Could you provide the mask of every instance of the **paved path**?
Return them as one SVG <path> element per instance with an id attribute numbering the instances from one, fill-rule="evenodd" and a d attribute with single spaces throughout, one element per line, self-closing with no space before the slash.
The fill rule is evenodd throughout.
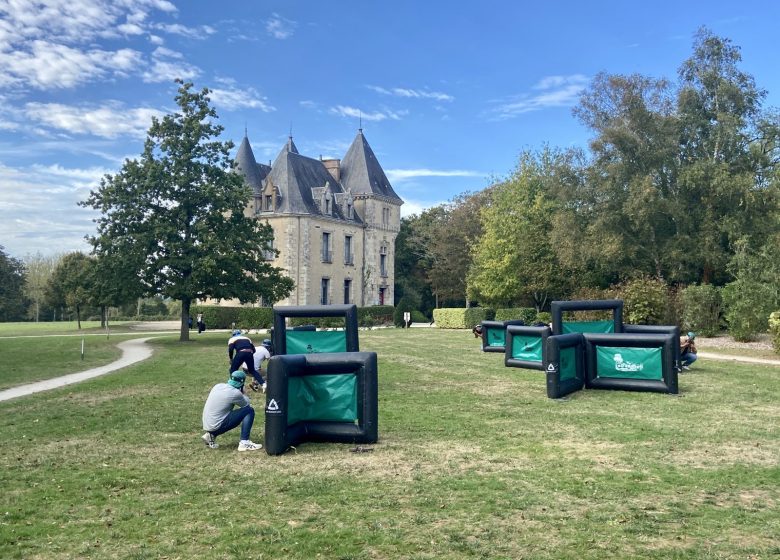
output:
<path id="1" fill-rule="evenodd" d="M 0 401 L 8 400 L 27 395 L 76 383 L 120 369 L 150 357 L 153 351 L 151 347 L 144 343 L 154 337 L 148 337 L 124 341 L 116 345 L 123 351 L 120 359 L 109 364 L 81 372 L 23 385 L 0 391 Z"/>
<path id="2" fill-rule="evenodd" d="M 760 358 L 745 356 L 732 355 L 713 353 L 703 352 L 699 351 L 697 354 L 697 358 L 713 359 L 720 360 L 736 361 L 740 362 L 760 364 L 780 366 L 780 360 Z"/>

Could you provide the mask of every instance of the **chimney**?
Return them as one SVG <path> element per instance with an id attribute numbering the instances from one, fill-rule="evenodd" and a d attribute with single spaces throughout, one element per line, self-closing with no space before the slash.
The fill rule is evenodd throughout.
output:
<path id="1" fill-rule="evenodd" d="M 326 169 L 334 179 L 336 182 L 340 182 L 340 159 L 326 159 L 321 161 Z"/>

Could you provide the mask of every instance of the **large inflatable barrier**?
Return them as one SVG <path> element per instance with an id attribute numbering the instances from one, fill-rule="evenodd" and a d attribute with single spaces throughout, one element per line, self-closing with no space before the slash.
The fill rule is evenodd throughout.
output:
<path id="1" fill-rule="evenodd" d="M 532 327 L 517 325 L 519 321 L 495 322 L 483 322 L 483 351 L 499 351 L 500 331 L 503 325 L 505 366 L 545 371 L 548 398 L 559 398 L 582 389 L 612 389 L 636 391 L 648 391 L 677 394 L 680 362 L 679 345 L 680 330 L 675 326 L 623 325 L 623 300 L 585 300 L 581 301 L 554 301 L 551 305 L 552 327 Z M 607 320 L 574 320 L 579 312 L 604 312 L 612 316 Z M 486 333 L 491 328 L 496 332 Z"/>
<path id="2" fill-rule="evenodd" d="M 273 356 L 269 363 L 265 418 L 265 445 L 268 455 L 278 455 L 303 442 L 374 443 L 378 440 L 378 425 L 377 354 L 372 352 L 348 352 L 287 355 Z"/>
<path id="3" fill-rule="evenodd" d="M 274 324 L 272 337 L 275 355 L 269 360 L 265 415 L 265 446 L 268 455 L 278 455 L 303 442 L 376 443 L 378 436 L 377 354 L 369 352 L 359 352 L 357 309 L 355 305 L 330 305 L 326 306 L 306 306 L 274 307 Z M 312 326 L 287 328 L 287 318 L 302 318 L 344 317 L 344 329 L 318 330 Z"/>
<path id="4" fill-rule="evenodd" d="M 544 370 L 544 357 L 547 339 L 551 334 L 551 329 L 546 326 L 541 327 L 517 325 L 510 324 L 506 329 L 505 356 L 505 366 L 540 370 Z"/>
<path id="5" fill-rule="evenodd" d="M 506 330 L 509 325 L 525 325 L 524 321 L 520 320 L 511 320 L 509 321 L 484 321 L 481 323 L 482 329 L 482 352 L 488 352 L 505 353 L 506 335 Z"/>
<path id="6" fill-rule="evenodd" d="M 274 318 L 272 341 L 275 355 L 298 354 L 329 352 L 359 352 L 357 309 L 356 305 L 329 305 L 325 306 L 277 306 L 273 308 Z M 292 328 L 286 327 L 286 318 L 305 318 L 344 317 L 344 328 L 337 330 L 327 330 L 319 331 L 311 326 Z"/>

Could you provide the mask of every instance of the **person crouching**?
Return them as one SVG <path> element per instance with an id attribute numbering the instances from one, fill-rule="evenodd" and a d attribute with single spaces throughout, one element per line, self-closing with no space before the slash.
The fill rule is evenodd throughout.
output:
<path id="1" fill-rule="evenodd" d="M 261 449 L 262 445 L 250 441 L 250 434 L 253 424 L 255 413 L 248 397 L 244 394 L 245 374 L 240 370 L 231 372 L 230 377 L 226 383 L 218 383 L 212 388 L 205 403 L 202 416 L 202 424 L 205 432 L 202 438 L 207 447 L 214 449 L 219 447 L 215 441 L 216 437 L 241 425 L 241 433 L 238 451 L 252 451 Z M 240 408 L 233 409 L 234 405 Z"/>

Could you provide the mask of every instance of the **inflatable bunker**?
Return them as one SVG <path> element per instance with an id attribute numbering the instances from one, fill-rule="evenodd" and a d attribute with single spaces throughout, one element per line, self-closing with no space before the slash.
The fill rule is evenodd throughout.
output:
<path id="1" fill-rule="evenodd" d="M 274 355 L 269 362 L 265 415 L 265 449 L 270 456 L 284 453 L 288 448 L 304 442 L 375 443 L 378 438 L 378 396 L 377 355 L 372 352 L 344 352 L 286 355 Z"/>
<path id="2" fill-rule="evenodd" d="M 623 300 L 581 300 L 577 301 L 555 301 L 551 302 L 552 331 L 555 336 L 574 332 L 587 333 L 621 333 L 623 328 L 622 318 L 623 312 Z M 564 321 L 563 312 L 576 312 L 578 311 L 611 311 L 613 319 L 601 321 Z"/>
<path id="3" fill-rule="evenodd" d="M 511 325 L 525 325 L 525 322 L 521 320 L 511 320 L 507 321 L 484 321 L 481 323 L 482 329 L 482 352 L 496 352 L 505 353 L 505 344 L 506 328 Z"/>
<path id="4" fill-rule="evenodd" d="M 546 339 L 546 350 L 543 364 L 546 377 L 547 394 L 549 398 L 557 399 L 573 392 L 581 390 L 584 386 L 586 374 L 585 365 L 585 339 L 582 333 L 572 333 L 563 335 L 551 336 Z"/>
<path id="5" fill-rule="evenodd" d="M 512 367 L 545 370 L 544 359 L 547 338 L 551 335 L 551 329 L 546 326 L 541 327 L 514 325 L 509 325 L 506 329 L 505 354 L 505 367 Z"/>
<path id="6" fill-rule="evenodd" d="M 301 306 L 273 306 L 273 317 L 272 342 L 275 355 L 300 354 L 331 352 L 359 352 L 357 309 L 356 305 Z M 286 323 L 288 317 L 305 318 L 344 317 L 344 328 L 337 330 L 317 330 L 311 326 L 306 326 L 302 328 L 287 328 Z"/>

